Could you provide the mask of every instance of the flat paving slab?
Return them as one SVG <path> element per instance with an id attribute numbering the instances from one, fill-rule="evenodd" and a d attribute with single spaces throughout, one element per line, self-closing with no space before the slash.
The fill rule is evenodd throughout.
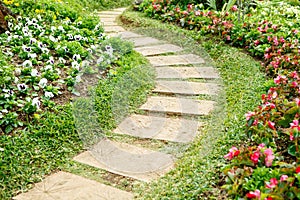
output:
<path id="1" fill-rule="evenodd" d="M 219 88 L 217 84 L 209 83 L 202 83 L 186 81 L 167 81 L 159 80 L 161 81 L 156 81 L 156 88 L 152 91 L 158 93 L 170 94 L 174 94 L 193 95 L 198 95 L 202 94 L 213 95 L 217 94 L 219 90 Z"/>
<path id="2" fill-rule="evenodd" d="M 167 172 L 173 168 L 173 158 L 171 155 L 142 148 L 127 144 L 123 143 L 113 142 L 107 139 L 103 139 L 89 151 L 87 151 L 75 157 L 74 160 L 92 166 L 106 170 L 110 172 L 147 182 L 157 178 Z"/>
<path id="3" fill-rule="evenodd" d="M 132 115 L 127 118 L 121 123 L 119 125 L 114 131 L 115 133 L 128 135 L 143 138 L 150 138 L 154 139 L 165 140 L 174 142 L 187 143 L 192 141 L 195 137 L 197 135 L 198 129 L 201 125 L 201 123 L 197 121 L 180 118 L 171 118 L 151 116 L 141 115 Z"/>
<path id="4" fill-rule="evenodd" d="M 114 19 L 119 16 L 119 14 L 115 14 L 113 15 L 109 14 L 105 14 L 99 13 L 98 15 L 101 19 L 104 18 L 114 18 Z"/>
<path id="5" fill-rule="evenodd" d="M 198 100 L 182 98 L 175 97 L 171 97 L 151 96 L 153 97 L 149 97 L 146 103 L 139 108 L 143 110 L 151 112 L 156 112 L 172 114 L 187 115 L 207 115 L 213 110 L 215 102 L 213 101 L 202 100 Z"/>
<path id="6" fill-rule="evenodd" d="M 139 47 L 149 45 L 160 44 L 164 43 L 164 42 L 154 38 L 150 37 L 140 37 L 136 38 L 131 38 L 125 39 L 131 41 L 134 43 L 135 47 Z"/>
<path id="7" fill-rule="evenodd" d="M 123 31 L 125 32 L 113 33 L 109 33 L 109 36 L 114 37 L 119 37 L 123 39 L 133 38 L 144 37 L 143 35 L 140 35 L 133 32 L 127 31 Z"/>
<path id="8" fill-rule="evenodd" d="M 218 74 L 217 70 L 212 67 L 157 67 L 159 68 L 155 68 L 157 76 L 156 78 L 161 79 L 187 79 L 191 78 L 206 79 L 215 79 L 219 78 L 219 74 Z"/>
<path id="9" fill-rule="evenodd" d="M 72 174 L 64 172 L 58 172 L 48 177 L 43 181 L 35 185 L 33 189 L 26 193 L 23 193 L 13 198 L 15 200 L 73 200 L 77 199 L 84 200 L 105 200 L 109 199 L 114 200 L 128 200 L 134 198 L 133 194 L 99 183 L 95 181 L 91 180 Z"/>
<path id="10" fill-rule="evenodd" d="M 105 24 L 107 23 L 111 23 L 116 21 L 116 18 L 100 18 L 100 21 Z"/>
<path id="11" fill-rule="evenodd" d="M 117 25 L 118 26 L 106 26 L 105 24 L 104 28 L 105 32 L 108 32 L 106 33 L 111 32 L 122 32 L 126 30 L 122 27 Z"/>
<path id="12" fill-rule="evenodd" d="M 140 53 L 144 56 L 157 55 L 167 53 L 171 53 L 178 52 L 184 50 L 180 47 L 175 45 L 169 44 L 163 44 L 161 45 L 150 46 L 142 47 L 135 48 L 136 51 Z"/>
<path id="13" fill-rule="evenodd" d="M 153 66 L 158 67 L 164 66 L 181 65 L 201 64 L 205 63 L 205 61 L 200 57 L 196 55 L 192 54 L 186 54 L 184 55 L 175 55 L 163 56 L 159 56 L 147 57 L 147 58 Z"/>
<path id="14" fill-rule="evenodd" d="M 103 11 L 97 13 L 100 15 L 118 15 L 122 14 L 123 11 L 119 11 L 114 10 L 110 11 Z"/>

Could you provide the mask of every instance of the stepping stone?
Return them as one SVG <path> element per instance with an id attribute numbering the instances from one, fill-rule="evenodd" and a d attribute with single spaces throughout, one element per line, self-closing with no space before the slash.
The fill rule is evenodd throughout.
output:
<path id="1" fill-rule="evenodd" d="M 115 9 L 112 10 L 118 12 L 123 12 L 128 8 L 117 8 Z"/>
<path id="2" fill-rule="evenodd" d="M 142 148 L 127 144 L 114 142 L 104 139 L 97 144 L 89 151 L 87 151 L 75 157 L 74 160 L 88 165 L 106 170 L 110 172 L 147 182 L 157 178 L 170 170 L 173 166 L 173 159 L 171 155 Z"/>
<path id="3" fill-rule="evenodd" d="M 108 186 L 95 181 L 91 180 L 72 174 L 64 172 L 59 172 L 48 177 L 43 181 L 35 185 L 33 189 L 26 193 L 23 193 L 13 198 L 15 200 L 73 200 L 77 199 L 86 200 L 104 200 L 108 199 L 115 200 L 129 200 L 134 198 L 134 195 L 130 193 Z"/>
<path id="4" fill-rule="evenodd" d="M 198 95 L 202 94 L 213 95 L 217 94 L 218 90 L 218 84 L 208 83 L 189 82 L 185 81 L 157 81 L 156 88 L 152 91 L 158 93 L 171 94 L 175 94 L 194 95 Z"/>
<path id="5" fill-rule="evenodd" d="M 135 47 L 146 46 L 146 45 L 159 44 L 163 43 L 164 42 L 157 39 L 150 37 L 140 37 L 138 38 L 129 38 L 126 40 L 131 41 L 135 44 Z"/>
<path id="6" fill-rule="evenodd" d="M 122 27 L 120 26 L 104 26 L 105 33 L 106 32 L 121 32 L 126 30 Z"/>
<path id="7" fill-rule="evenodd" d="M 212 67 L 158 67 L 160 68 L 155 68 L 157 74 L 157 78 L 160 79 L 166 79 L 170 78 L 179 79 L 198 78 L 207 79 L 215 79 L 219 78 L 219 76 L 216 70 Z"/>
<path id="8" fill-rule="evenodd" d="M 111 18 L 116 19 L 114 18 L 118 17 L 118 15 L 114 15 L 102 14 L 101 13 L 97 15 L 102 19 L 106 18 L 104 19 L 108 18 Z"/>
<path id="9" fill-rule="evenodd" d="M 192 54 L 187 54 L 185 55 L 177 55 L 163 56 L 159 56 L 147 57 L 147 58 L 153 66 L 158 67 L 164 66 L 179 65 L 183 65 L 198 64 L 202 64 L 206 62 L 200 57 L 196 55 Z"/>
<path id="10" fill-rule="evenodd" d="M 151 46 L 135 48 L 136 51 L 140 53 L 144 56 L 157 55 L 165 53 L 169 53 L 181 51 L 184 50 L 181 47 L 170 44 L 163 44 L 161 45 Z"/>
<path id="11" fill-rule="evenodd" d="M 123 13 L 123 11 L 118 11 L 112 10 L 114 11 L 103 11 L 97 13 L 100 15 L 119 15 Z"/>
<path id="12" fill-rule="evenodd" d="M 196 121 L 179 118 L 171 118 L 159 117 L 140 115 L 132 115 L 126 119 L 113 131 L 116 133 L 129 135 L 142 138 L 150 138 L 154 139 L 165 140 L 174 142 L 187 143 L 192 141 L 196 135 L 199 127 L 201 123 Z"/>
<path id="13" fill-rule="evenodd" d="M 100 20 L 103 24 L 107 23 L 111 23 L 116 21 L 116 18 L 100 18 Z"/>
<path id="14" fill-rule="evenodd" d="M 171 114 L 190 115 L 207 115 L 213 110 L 215 102 L 213 101 L 188 99 L 184 98 L 171 97 L 151 96 L 153 97 L 149 97 L 146 103 L 139 108 L 143 110 L 151 112 L 158 112 Z"/>
<path id="15" fill-rule="evenodd" d="M 120 26 L 115 22 L 109 21 L 111 22 L 107 22 L 103 23 L 103 26 Z"/>
<path id="16" fill-rule="evenodd" d="M 123 31 L 125 32 L 113 33 L 109 33 L 107 34 L 111 37 L 119 37 L 123 39 L 134 38 L 143 37 L 145 36 L 141 35 L 128 31 Z"/>

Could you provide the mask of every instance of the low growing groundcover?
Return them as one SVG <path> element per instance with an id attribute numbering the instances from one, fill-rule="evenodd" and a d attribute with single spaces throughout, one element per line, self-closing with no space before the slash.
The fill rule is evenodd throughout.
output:
<path id="1" fill-rule="evenodd" d="M 91 12 L 92 8 L 84 8 L 80 5 L 88 5 L 87 1 L 82 1 L 78 4 L 75 0 L 67 2 L 50 0 L 40 1 L 25 0 L 27 1 L 10 0 L 4 2 L 12 11 L 20 15 L 16 18 L 8 18 L 9 30 L 0 35 L 1 52 L 0 81 L 1 88 L 0 97 L 0 199 L 10 199 L 14 196 L 31 188 L 33 184 L 40 181 L 47 175 L 63 168 L 70 163 L 72 158 L 86 147 L 78 132 L 78 127 L 74 118 L 74 108 L 72 100 L 82 91 L 77 91 L 75 86 L 80 85 L 81 79 L 97 74 L 99 80 L 96 81 L 95 90 L 97 94 L 94 98 L 98 122 L 102 126 L 98 128 L 103 132 L 115 126 L 114 110 L 108 106 L 113 99 L 111 95 L 116 94 L 116 88 L 121 87 L 127 95 L 122 105 L 129 109 L 121 109 L 123 116 L 133 111 L 138 104 L 143 102 L 148 91 L 152 86 L 152 73 L 146 60 L 138 54 L 133 51 L 133 45 L 116 38 L 109 38 L 105 36 L 99 18 Z M 127 82 L 122 82 L 123 76 L 135 81 L 136 85 L 127 84 L 125 88 L 122 84 Z"/>
<path id="2" fill-rule="evenodd" d="M 254 7 L 247 4 L 239 4 L 240 1 L 236 1 L 237 5 L 234 5 L 235 1 L 229 1 L 221 11 L 206 9 L 201 4 L 197 5 L 190 4 L 180 5 L 173 4 L 172 1 L 153 1 L 149 0 L 134 8 L 143 12 L 150 17 L 175 24 L 185 29 L 194 30 L 193 34 L 200 39 L 206 35 L 214 36 L 233 46 L 242 47 L 252 55 L 259 58 L 262 62 L 261 69 L 266 73 L 268 81 L 264 84 L 265 92 L 259 97 L 260 103 L 254 104 L 259 106 L 245 113 L 247 129 L 244 134 L 249 138 L 249 143 L 241 145 L 238 141 L 233 142 L 231 147 L 225 158 L 233 161 L 222 171 L 227 177 L 222 186 L 232 198 L 267 199 L 299 199 L 300 176 L 299 153 L 298 143 L 299 137 L 300 96 L 299 59 L 299 47 L 298 43 L 299 37 L 299 6 L 289 4 L 287 1 L 257 1 Z"/>

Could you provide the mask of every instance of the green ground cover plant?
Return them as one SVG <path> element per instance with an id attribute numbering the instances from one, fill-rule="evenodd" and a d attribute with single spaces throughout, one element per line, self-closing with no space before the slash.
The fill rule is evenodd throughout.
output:
<path id="1" fill-rule="evenodd" d="M 299 49 L 298 45 L 299 35 L 299 25 L 297 20 L 299 13 L 298 7 L 284 2 L 264 1 L 257 2 L 255 8 L 233 6 L 229 9 L 220 12 L 208 10 L 201 5 L 189 4 L 186 8 L 163 1 L 146 1 L 138 9 L 145 12 L 147 16 L 173 23 L 186 29 L 196 30 L 199 38 L 205 35 L 214 35 L 231 45 L 245 48 L 250 54 L 262 60 L 262 68 L 271 80 L 265 84 L 265 92 L 261 98 L 261 102 L 255 111 L 246 113 L 247 127 L 246 134 L 250 140 L 249 144 L 239 146 L 240 148 L 232 147 L 225 158 L 232 160 L 232 164 L 227 167 L 224 172 L 228 177 L 223 187 L 235 198 L 280 199 L 299 199 L 299 150 L 298 146 L 299 118 L 300 111 L 299 107 Z M 264 175 L 266 170 L 271 173 L 272 177 Z M 259 181 L 257 177 L 264 177 Z"/>

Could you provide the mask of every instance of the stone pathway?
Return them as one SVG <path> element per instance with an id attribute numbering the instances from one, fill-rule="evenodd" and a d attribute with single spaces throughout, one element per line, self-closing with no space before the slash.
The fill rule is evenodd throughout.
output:
<path id="1" fill-rule="evenodd" d="M 216 95 L 220 89 L 216 83 L 205 83 L 208 79 L 212 80 L 220 78 L 214 68 L 202 66 L 205 62 L 201 57 L 193 54 L 179 54 L 184 50 L 180 47 L 154 38 L 148 37 L 127 31 L 116 23 L 116 18 L 125 10 L 121 8 L 110 11 L 105 11 L 98 13 L 104 26 L 105 32 L 112 36 L 118 36 L 125 40 L 132 41 L 135 46 L 135 50 L 145 56 L 156 70 L 157 77 L 155 89 L 153 91 L 153 95 L 149 97 L 146 103 L 139 108 L 146 114 L 134 114 L 126 118 L 114 131 L 115 134 L 132 136 L 132 137 L 175 142 L 185 144 L 193 141 L 202 125 L 195 117 L 208 115 L 214 108 L 215 102 L 210 100 L 201 100 L 197 99 L 197 95 Z M 112 141 L 108 139 L 103 139 L 88 151 L 82 153 L 74 158 L 75 161 L 108 171 L 108 172 L 135 179 L 148 182 L 162 176 L 173 168 L 175 159 L 173 155 L 135 146 L 135 145 Z M 26 200 L 53 199 L 57 200 L 76 199 L 87 199 L 91 200 L 106 199 L 112 200 L 117 199 L 134 199 L 133 194 L 75 175 L 64 172 L 59 172 L 49 176 L 42 182 L 37 184 L 33 189 L 26 193 L 21 194 L 14 198 L 18 200 Z M 197 79 L 202 81 L 195 81 Z"/>

